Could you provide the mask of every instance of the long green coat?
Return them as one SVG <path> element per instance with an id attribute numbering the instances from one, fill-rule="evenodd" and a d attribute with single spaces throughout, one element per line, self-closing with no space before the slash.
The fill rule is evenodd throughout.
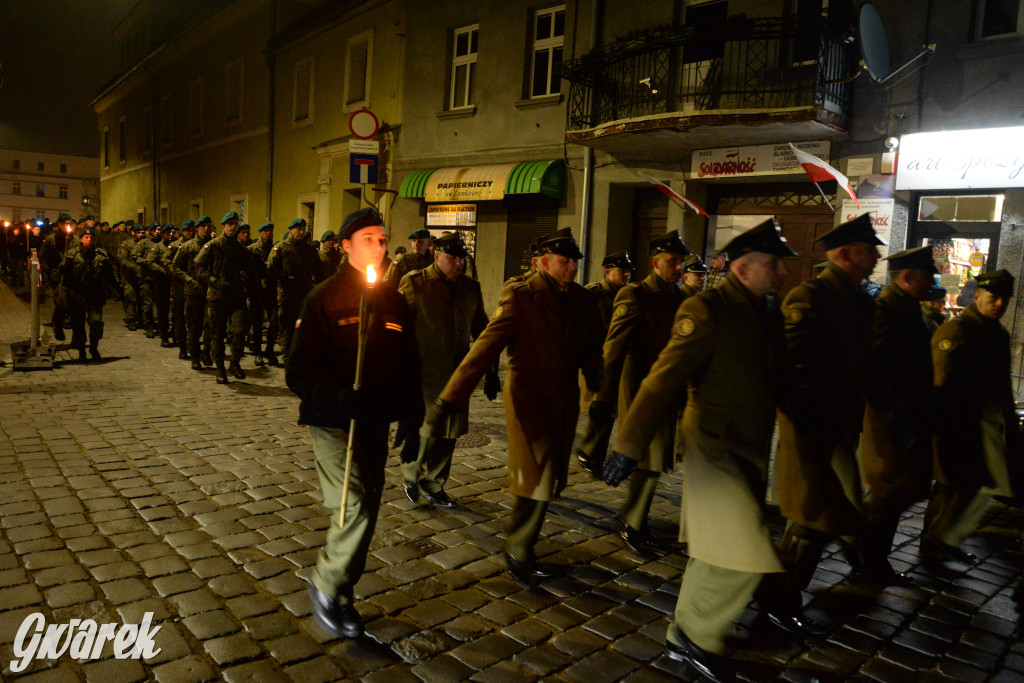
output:
<path id="1" fill-rule="evenodd" d="M 586 284 L 585 288 L 596 295 L 601 328 L 601 338 L 605 340 L 611 321 L 615 298 L 621 288 L 611 283 L 606 278 L 598 282 Z M 587 388 L 584 380 L 581 375 L 580 382 L 580 389 L 581 393 L 580 410 L 585 413 L 589 410 L 590 405 L 596 394 Z"/>
<path id="2" fill-rule="evenodd" d="M 477 339 L 489 323 L 484 307 L 480 284 L 461 273 L 452 284 L 434 263 L 424 270 L 410 272 L 402 280 L 397 291 L 404 296 L 409 309 L 409 319 L 414 327 L 420 361 L 424 407 L 432 404 L 470 349 L 470 338 Z M 468 410 L 457 410 L 445 422 L 423 432 L 423 436 L 454 439 L 468 432 Z"/>
<path id="3" fill-rule="evenodd" d="M 959 490 L 974 491 L 984 488 L 994 495 L 1013 495 L 1006 460 L 1016 427 L 1011 379 L 1010 336 L 998 321 L 982 316 L 973 303 L 958 317 L 943 324 L 932 337 L 931 350 L 936 391 L 936 407 L 939 412 L 936 479 Z"/>
<path id="4" fill-rule="evenodd" d="M 874 302 L 835 265 L 830 264 L 816 278 L 803 283 L 789 292 L 782 307 L 785 324 L 790 384 L 785 404 L 779 414 L 780 439 L 776 461 L 781 513 L 796 524 L 833 535 L 862 533 L 864 523 L 859 509 L 862 496 L 856 453 L 864 412 L 863 396 L 871 351 Z"/>
<path id="5" fill-rule="evenodd" d="M 674 318 L 684 297 L 683 293 L 675 284 L 666 282 L 654 272 L 641 282 L 628 285 L 620 290 L 614 301 L 613 317 L 603 346 L 604 384 L 596 399 L 610 403 L 617 402 L 619 416 L 626 414 L 643 380 L 671 337 Z M 652 471 L 669 471 L 674 463 L 676 414 L 669 414 L 639 463 L 641 469 Z"/>
<path id="6" fill-rule="evenodd" d="M 874 338 L 862 438 L 860 444 L 860 462 L 865 485 L 873 496 L 909 502 L 926 499 L 930 492 L 932 477 L 932 415 L 935 409 L 930 341 L 931 335 L 917 301 L 894 285 L 888 285 L 875 302 Z"/>
<path id="7" fill-rule="evenodd" d="M 488 325 L 450 379 L 439 397 L 458 406 L 467 406 L 470 396 L 487 367 L 498 359 L 503 349 L 508 348 L 508 372 L 504 400 L 506 414 L 511 494 L 542 501 L 551 500 L 565 487 L 578 414 L 579 392 L 576 373 L 601 367 L 600 323 L 594 294 L 573 282 L 563 292 L 546 272 L 537 272 L 526 281 L 506 285 Z"/>
<path id="8" fill-rule="evenodd" d="M 638 461 L 666 419 L 673 417 L 689 391 L 689 399 L 682 423 L 685 446 L 682 522 L 691 557 L 728 569 L 750 572 L 779 572 L 784 570 L 774 550 L 764 512 L 765 489 L 784 350 L 780 315 L 763 297 L 755 297 L 733 276 L 717 287 L 686 299 L 677 312 L 670 339 L 649 371 L 621 424 L 614 450 Z"/>

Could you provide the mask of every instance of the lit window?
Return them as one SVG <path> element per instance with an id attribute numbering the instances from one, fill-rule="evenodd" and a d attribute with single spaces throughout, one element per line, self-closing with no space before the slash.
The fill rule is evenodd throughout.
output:
<path id="1" fill-rule="evenodd" d="M 536 12 L 533 24 L 533 49 L 531 69 L 531 84 L 530 93 L 531 97 L 541 97 L 560 93 L 560 68 L 563 52 L 565 15 L 565 5 L 560 6 Z"/>
<path id="2" fill-rule="evenodd" d="M 454 32 L 453 43 L 450 106 L 451 110 L 471 106 L 475 103 L 475 75 L 477 63 L 478 35 L 479 25 L 470 26 L 458 29 Z"/>

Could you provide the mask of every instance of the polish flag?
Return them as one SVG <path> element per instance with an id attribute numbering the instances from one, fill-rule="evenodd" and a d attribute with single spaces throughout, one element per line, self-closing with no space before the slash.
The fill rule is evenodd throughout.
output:
<path id="1" fill-rule="evenodd" d="M 813 182 L 825 182 L 833 180 L 848 193 L 859 208 L 859 201 L 852 189 L 847 177 L 818 157 L 797 149 L 793 144 L 789 143 L 797 159 Z"/>
<path id="2" fill-rule="evenodd" d="M 639 175 L 657 188 L 662 193 L 671 199 L 673 199 L 690 208 L 700 215 L 709 216 L 707 212 L 699 206 L 671 189 L 668 185 L 648 175 L 638 172 Z"/>

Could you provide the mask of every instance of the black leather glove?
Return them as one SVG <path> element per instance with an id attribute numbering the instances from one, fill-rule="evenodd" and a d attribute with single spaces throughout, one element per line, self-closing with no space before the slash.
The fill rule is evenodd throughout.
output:
<path id="1" fill-rule="evenodd" d="M 614 411 L 613 405 L 609 402 L 594 400 L 590 405 L 588 413 L 589 417 L 593 422 L 602 424 L 610 421 Z"/>
<path id="2" fill-rule="evenodd" d="M 602 473 L 602 479 L 610 486 L 617 486 L 636 469 L 638 464 L 637 460 L 628 457 L 620 453 L 613 451 L 611 457 L 606 460 Z"/>
<path id="3" fill-rule="evenodd" d="M 493 401 L 501 390 L 501 385 L 497 365 L 490 365 L 486 373 L 483 392 L 489 401 Z"/>
<path id="4" fill-rule="evenodd" d="M 437 397 L 431 405 L 427 407 L 425 421 L 426 424 L 431 426 L 445 419 L 458 409 L 456 405 Z"/>
<path id="5" fill-rule="evenodd" d="M 603 383 L 603 370 L 600 366 L 591 370 L 586 371 L 583 373 L 586 386 L 591 391 L 596 393 L 600 390 Z"/>

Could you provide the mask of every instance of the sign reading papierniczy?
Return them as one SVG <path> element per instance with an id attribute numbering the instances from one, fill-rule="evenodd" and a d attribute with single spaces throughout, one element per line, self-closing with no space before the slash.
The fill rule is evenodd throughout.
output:
<path id="1" fill-rule="evenodd" d="M 428 180 L 424 199 L 429 202 L 499 200 L 505 197 L 505 184 L 510 172 L 518 164 L 498 164 L 478 166 L 443 168 L 432 174 Z"/>
<path id="2" fill-rule="evenodd" d="M 693 153 L 691 165 L 691 177 L 695 179 L 731 178 L 787 174 L 804 174 L 804 170 L 789 147 L 789 143 L 715 149 L 699 150 Z M 828 161 L 830 146 L 828 141 L 793 143 L 799 149 Z"/>
<path id="3" fill-rule="evenodd" d="M 906 134 L 902 136 L 898 150 L 896 190 L 997 188 L 1024 187 L 1024 127 L 999 128 Z"/>

